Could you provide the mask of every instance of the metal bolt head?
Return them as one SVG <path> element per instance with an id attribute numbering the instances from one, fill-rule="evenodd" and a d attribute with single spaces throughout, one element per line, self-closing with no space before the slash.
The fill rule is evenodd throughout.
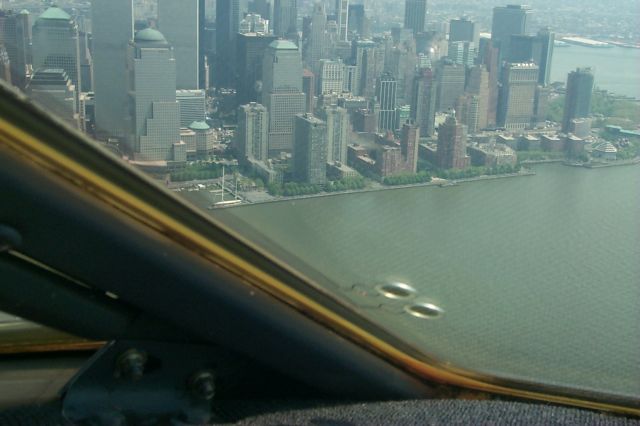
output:
<path id="1" fill-rule="evenodd" d="M 136 381 L 141 379 L 144 373 L 145 365 L 147 361 L 147 353 L 135 349 L 130 349 L 120 355 L 116 363 L 116 371 L 115 373 L 116 377 L 120 377 L 131 380 Z"/>
<path id="2" fill-rule="evenodd" d="M 194 374 L 189 381 L 188 387 L 193 396 L 199 399 L 204 400 L 211 400 L 215 395 L 215 378 L 214 374 L 210 371 L 201 371 Z"/>

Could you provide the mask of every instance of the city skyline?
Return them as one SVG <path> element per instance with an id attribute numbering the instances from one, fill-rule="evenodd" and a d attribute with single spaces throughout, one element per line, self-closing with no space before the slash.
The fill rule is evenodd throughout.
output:
<path id="1" fill-rule="evenodd" d="M 469 168 L 468 160 L 441 160 L 450 154 L 436 152 L 450 149 L 440 139 L 441 132 L 450 132 L 451 116 L 465 130 L 452 132 L 469 148 L 490 140 L 517 150 L 520 136 L 555 131 L 559 136 L 539 145 L 545 150 L 561 150 L 570 158 L 584 158 L 584 138 L 591 139 L 589 112 L 583 105 L 591 101 L 592 83 L 585 89 L 573 89 L 571 73 L 564 93 L 550 82 L 556 33 L 545 26 L 533 33 L 531 23 L 535 9 L 518 5 L 497 6 L 487 11 L 493 14 L 491 36 L 480 32 L 480 24 L 462 14 L 433 25 L 438 11 L 424 0 L 406 0 L 404 26 L 373 32 L 372 10 L 345 0 L 309 4 L 280 0 L 269 7 L 265 0 L 216 2 L 215 27 L 207 26 L 202 16 L 214 16 L 202 9 L 203 0 L 158 1 L 154 19 L 142 23 L 134 14 L 138 7 L 132 0 L 95 1 L 92 6 L 94 18 L 70 14 L 58 7 L 50 7 L 33 19 L 33 63 L 24 65 L 26 79 L 38 76 L 33 85 L 34 98 L 66 86 L 58 102 L 73 106 L 72 123 L 107 143 L 116 143 L 122 153 L 139 163 L 162 161 L 167 169 L 184 166 L 183 161 L 206 158 L 214 153 L 237 161 L 243 172 L 285 181 L 310 176 L 296 159 L 297 137 L 314 133 L 295 130 L 299 115 L 323 128 L 322 145 L 324 162 L 303 163 L 330 176 L 376 176 L 382 178 L 398 174 Z M 414 126 L 419 135 L 414 144 L 423 162 L 420 169 L 406 166 L 405 126 Z M 558 127 L 548 123 L 549 104 L 561 95 L 565 99 L 564 116 Z M 2 55 L 7 77 L 16 80 L 11 58 L 18 58 L 14 47 Z M 64 38 L 47 36 L 54 28 L 66 28 Z M 14 29 L 6 41 L 17 46 Z M 357 146 L 355 158 L 348 152 L 351 145 Z M 512 139 L 503 137 L 502 132 L 512 132 Z M 118 79 L 118 70 L 128 78 Z M 76 102 L 63 101 L 71 95 Z M 59 67 L 65 74 L 53 73 Z"/>

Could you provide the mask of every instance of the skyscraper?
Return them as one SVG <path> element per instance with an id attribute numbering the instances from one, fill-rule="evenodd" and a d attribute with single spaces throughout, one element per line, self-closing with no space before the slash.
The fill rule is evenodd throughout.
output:
<path id="1" fill-rule="evenodd" d="M 413 30 L 414 34 L 423 32 L 426 30 L 427 14 L 427 0 L 405 0 L 405 4 L 404 27 Z"/>
<path id="2" fill-rule="evenodd" d="M 316 2 L 313 7 L 310 42 L 308 61 L 310 67 L 313 72 L 317 73 L 319 69 L 319 61 L 326 56 L 325 53 L 325 44 L 327 19 L 324 4 L 320 2 Z"/>
<path id="3" fill-rule="evenodd" d="M 27 93 L 30 98 L 57 116 L 61 118 L 73 127 L 78 129 L 80 124 L 79 119 L 78 109 L 76 105 L 76 88 L 67 75 L 65 70 L 61 69 L 39 69 L 32 77 L 27 87 Z"/>
<path id="4" fill-rule="evenodd" d="M 0 45 L 4 45 L 9 63 L 11 79 L 12 84 L 24 90 L 26 83 L 27 67 L 29 62 L 31 39 L 31 28 L 30 15 L 28 11 L 24 10 L 17 14 L 10 11 L 6 11 L 0 10 Z"/>
<path id="5" fill-rule="evenodd" d="M 275 155 L 280 152 L 291 152 L 293 145 L 293 123 L 295 115 L 305 112 L 306 97 L 302 90 L 302 63 L 298 47 L 293 42 L 286 40 L 276 40 L 269 45 L 263 60 L 263 79 L 262 102 L 269 112 L 269 155 Z"/>
<path id="6" fill-rule="evenodd" d="M 368 37 L 368 18 L 367 20 L 364 4 L 350 4 L 348 7 L 349 11 L 348 16 L 348 31 L 357 33 L 361 37 L 365 38 Z"/>
<path id="7" fill-rule="evenodd" d="M 491 38 L 494 46 L 499 48 L 499 62 L 501 63 L 506 57 L 509 51 L 510 39 L 512 35 L 527 35 L 531 13 L 531 9 L 527 6 L 519 5 L 508 5 L 503 7 L 495 7 L 493 10 L 492 33 Z"/>
<path id="8" fill-rule="evenodd" d="M 125 121 L 129 101 L 127 81 L 123 74 L 127 68 L 127 60 L 129 44 L 133 37 L 133 0 L 92 0 L 92 9 L 93 60 L 94 68 L 95 116 L 97 130 L 99 135 L 124 138 L 129 132 L 129 126 Z"/>
<path id="9" fill-rule="evenodd" d="M 295 116 L 295 140 L 293 156 L 293 171 L 295 179 L 304 182 L 312 184 L 326 184 L 327 143 L 326 138 L 326 123 L 310 114 L 304 114 L 299 114 Z"/>
<path id="10" fill-rule="evenodd" d="M 498 126 L 511 130 L 518 129 L 524 129 L 530 127 L 533 121 L 535 98 L 539 69 L 533 62 L 528 62 L 524 63 L 505 63 L 503 69 L 498 108 L 497 121 Z"/>
<path id="11" fill-rule="evenodd" d="M 352 84 L 354 95 L 368 97 L 373 95 L 375 86 L 376 77 L 379 75 L 376 71 L 376 59 L 377 53 L 376 44 L 370 40 L 357 40 L 354 44 L 355 53 L 354 58 L 356 69 L 355 78 Z"/>
<path id="12" fill-rule="evenodd" d="M 347 164 L 347 147 L 349 142 L 350 122 L 348 112 L 345 108 L 339 107 L 336 105 L 330 105 L 324 108 L 322 116 L 326 124 L 327 154 L 327 163 L 339 162 Z"/>
<path id="13" fill-rule="evenodd" d="M 543 86 L 547 86 L 550 82 L 550 77 L 555 41 L 555 33 L 551 32 L 549 28 L 545 26 L 545 28 L 540 29 L 536 36 L 537 41 L 540 45 L 539 62 L 536 62 L 540 69 L 539 74 L 539 78 L 538 83 Z"/>
<path id="14" fill-rule="evenodd" d="M 176 61 L 177 73 L 176 85 L 178 89 L 198 89 L 200 84 L 199 70 L 199 57 L 200 53 L 199 44 L 200 40 L 199 31 L 199 0 L 158 0 L 158 27 L 173 48 Z"/>
<path id="15" fill-rule="evenodd" d="M 236 135 L 236 147 L 240 161 L 248 161 L 252 160 L 263 161 L 267 161 L 268 149 L 268 113 L 266 108 L 260 104 L 254 103 L 239 106 L 238 113 L 238 127 Z"/>
<path id="16" fill-rule="evenodd" d="M 335 61 L 326 59 L 320 60 L 319 75 L 319 95 L 326 95 L 332 93 L 341 93 L 343 89 L 344 75 L 344 65 L 341 60 Z"/>
<path id="17" fill-rule="evenodd" d="M 591 68 L 578 68 L 574 71 L 571 71 L 568 75 L 566 87 L 566 91 L 563 116 L 562 129 L 563 132 L 569 132 L 572 120 L 579 118 L 588 118 L 590 114 L 591 104 L 591 100 L 594 84 L 594 75 Z"/>
<path id="18" fill-rule="evenodd" d="M 33 28 L 33 66 L 34 72 L 42 68 L 63 69 L 77 89 L 81 87 L 79 38 L 78 27 L 69 14 L 57 7 L 53 6 L 47 9 L 35 22 Z"/>
<path id="19" fill-rule="evenodd" d="M 273 33 L 276 37 L 287 38 L 297 38 L 297 0 L 274 0 L 273 13 Z"/>
<path id="20" fill-rule="evenodd" d="M 477 48 L 473 42 L 465 41 L 450 41 L 448 45 L 448 58 L 453 62 L 460 65 L 472 66 L 475 62 L 477 54 Z"/>
<path id="21" fill-rule="evenodd" d="M 465 66 L 454 63 L 447 59 L 441 60 L 436 69 L 437 89 L 436 110 L 445 112 L 455 107 L 455 103 L 458 97 L 464 93 L 465 86 L 466 70 Z"/>
<path id="22" fill-rule="evenodd" d="M 180 127 L 185 128 L 195 121 L 198 122 L 204 122 L 206 118 L 206 98 L 204 90 L 188 90 L 182 89 L 176 91 L 176 97 L 179 107 Z"/>
<path id="23" fill-rule="evenodd" d="M 466 127 L 458 122 L 453 114 L 449 114 L 446 119 L 445 122 L 438 127 L 438 137 L 436 158 L 437 160 L 437 167 L 443 169 L 463 169 L 468 166 L 469 160 L 466 154 L 466 144 L 467 138 L 466 131 Z"/>
<path id="24" fill-rule="evenodd" d="M 234 84 L 234 78 L 236 59 L 236 37 L 239 31 L 239 27 L 242 17 L 241 0 L 216 0 L 216 71 L 214 74 L 217 80 L 216 85 L 224 87 Z"/>
<path id="25" fill-rule="evenodd" d="M 130 46 L 129 65 L 129 87 L 131 95 L 132 131 L 130 138 L 130 147 L 136 159 L 143 161 L 166 161 L 174 159 L 174 145 L 179 144 L 179 117 L 178 104 L 176 100 L 176 66 L 172 48 L 160 32 L 151 28 L 147 28 L 136 33 L 134 40 Z"/>
<path id="26" fill-rule="evenodd" d="M 481 127 L 478 125 L 480 113 L 480 97 L 477 95 L 466 93 L 458 98 L 455 109 L 456 119 L 462 124 L 466 125 L 469 134 L 475 134 Z"/>
<path id="27" fill-rule="evenodd" d="M 436 99 L 437 93 L 435 76 L 431 68 L 422 68 L 417 73 L 413 81 L 413 95 L 411 103 L 411 118 L 420 129 L 420 134 L 429 137 L 433 136 L 435 129 Z"/>
<path id="28" fill-rule="evenodd" d="M 263 58 L 269 44 L 275 40 L 276 36 L 252 33 L 238 34 L 237 45 L 237 77 L 236 86 L 238 103 L 242 105 L 258 101 L 262 90 L 262 76 Z"/>
<path id="29" fill-rule="evenodd" d="M 509 49 L 505 57 L 505 61 L 514 63 L 523 62 L 534 62 L 539 68 L 539 72 L 538 83 L 544 86 L 548 83 L 553 52 L 555 36 L 548 28 L 544 28 L 535 35 L 511 35 Z"/>
<path id="30" fill-rule="evenodd" d="M 497 111 L 499 94 L 498 85 L 500 71 L 499 62 L 499 49 L 494 45 L 492 40 L 486 39 L 482 39 L 486 41 L 482 61 L 483 65 L 487 68 L 489 81 L 489 85 L 487 113 L 487 127 L 495 127 L 497 122 Z"/>
<path id="31" fill-rule="evenodd" d="M 404 170 L 409 173 L 417 173 L 418 147 L 420 135 L 420 129 L 413 122 L 405 122 L 402 126 L 402 130 L 400 142 L 401 153 L 405 164 Z"/>
<path id="32" fill-rule="evenodd" d="M 339 31 L 339 41 L 348 41 L 348 26 L 349 4 L 349 0 L 336 0 L 336 18 Z"/>
<path id="33" fill-rule="evenodd" d="M 478 104 L 477 117 L 477 131 L 488 127 L 488 114 L 490 93 L 489 88 L 489 73 L 484 65 L 476 65 L 470 69 L 466 87 L 465 90 L 468 94 L 476 96 Z"/>
<path id="34" fill-rule="evenodd" d="M 393 75 L 389 73 L 385 73 L 378 78 L 376 86 L 376 99 L 380 106 L 378 114 L 378 129 L 381 130 L 394 131 L 397 127 L 396 118 L 397 82 Z"/>
<path id="35" fill-rule="evenodd" d="M 473 42 L 476 47 L 479 43 L 479 25 L 465 17 L 457 19 L 450 20 L 449 37 L 449 41 L 452 42 L 462 41 Z"/>
<path id="36" fill-rule="evenodd" d="M 305 68 L 303 71 L 302 82 L 302 89 L 306 99 L 305 106 L 305 112 L 313 114 L 315 107 L 316 91 L 315 74 L 311 71 Z"/>

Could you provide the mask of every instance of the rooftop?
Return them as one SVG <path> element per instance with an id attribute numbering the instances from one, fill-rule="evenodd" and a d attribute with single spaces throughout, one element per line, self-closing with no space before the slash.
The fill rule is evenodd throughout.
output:
<path id="1" fill-rule="evenodd" d="M 298 50 L 298 48 L 296 44 L 288 40 L 276 40 L 269 44 L 269 47 L 279 50 Z"/>
<path id="2" fill-rule="evenodd" d="M 146 42 L 163 43 L 167 43 L 166 39 L 161 32 L 152 28 L 147 28 L 136 32 L 134 40 L 136 42 Z"/>
<path id="3" fill-rule="evenodd" d="M 38 19 L 53 20 L 70 20 L 71 16 L 62 9 L 56 6 L 53 6 L 49 8 L 38 17 Z"/>
<path id="4" fill-rule="evenodd" d="M 211 128 L 210 127 L 206 122 L 202 121 L 194 121 L 189 125 L 189 129 L 194 130 L 208 130 Z"/>

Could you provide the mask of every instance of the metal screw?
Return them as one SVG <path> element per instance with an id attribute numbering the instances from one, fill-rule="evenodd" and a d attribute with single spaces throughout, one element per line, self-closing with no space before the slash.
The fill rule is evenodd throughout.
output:
<path id="1" fill-rule="evenodd" d="M 120 377 L 136 381 L 142 378 L 147 358 L 147 354 L 136 349 L 129 349 L 118 358 L 116 365 L 116 377 Z"/>
<path id="2" fill-rule="evenodd" d="M 196 398 L 204 400 L 209 400 L 213 399 L 215 392 L 215 377 L 213 373 L 209 371 L 201 371 L 194 374 L 189 381 L 189 389 Z"/>

